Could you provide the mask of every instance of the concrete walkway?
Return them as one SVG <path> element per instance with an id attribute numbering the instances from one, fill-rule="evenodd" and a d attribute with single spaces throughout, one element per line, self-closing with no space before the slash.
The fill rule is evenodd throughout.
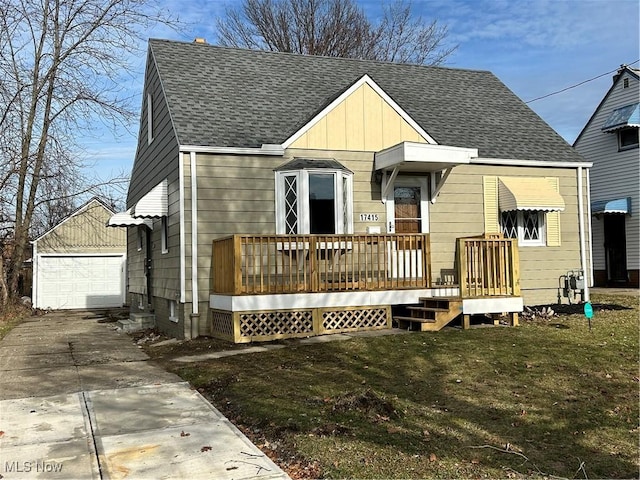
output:
<path id="1" fill-rule="evenodd" d="M 255 478 L 286 479 L 287 475 L 254 445 L 216 409 L 181 379 L 148 362 L 148 357 L 126 334 L 118 334 L 110 323 L 97 323 L 98 316 L 91 312 L 67 312 L 35 317 L 15 328 L 0 343 L 0 478 L 95 479 L 159 479 L 164 478 L 251 479 Z"/>

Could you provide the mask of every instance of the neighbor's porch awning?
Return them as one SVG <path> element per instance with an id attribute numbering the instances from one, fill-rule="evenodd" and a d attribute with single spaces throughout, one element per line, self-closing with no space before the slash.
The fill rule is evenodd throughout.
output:
<path id="1" fill-rule="evenodd" d="M 640 103 L 634 103 L 614 110 L 609 116 L 602 127 L 602 132 L 612 132 L 625 127 L 640 127 Z"/>
<path id="2" fill-rule="evenodd" d="M 128 209 L 127 211 L 123 212 L 116 213 L 115 215 L 111 216 L 107 223 L 107 227 L 124 227 L 141 225 L 145 225 L 152 230 L 153 225 L 151 220 L 147 219 L 139 218 L 135 218 L 131 215 L 132 209 Z"/>
<path id="3" fill-rule="evenodd" d="M 546 211 L 563 211 L 565 208 L 565 203 L 561 195 L 557 192 L 546 178 L 538 177 L 499 177 L 499 211 L 527 210 Z"/>
<path id="4" fill-rule="evenodd" d="M 607 200 L 593 201 L 591 205 L 592 215 L 603 214 L 631 214 L 631 198 L 629 197 L 617 199 Z"/>
<path id="5" fill-rule="evenodd" d="M 135 218 L 160 218 L 167 215 L 168 209 L 167 180 L 165 179 L 157 185 L 139 200 L 132 209 L 131 215 Z"/>

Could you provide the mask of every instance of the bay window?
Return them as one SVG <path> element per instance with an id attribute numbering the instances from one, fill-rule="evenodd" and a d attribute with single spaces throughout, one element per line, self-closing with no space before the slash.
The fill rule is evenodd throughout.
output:
<path id="1" fill-rule="evenodd" d="M 352 181 L 353 173 L 334 160 L 295 159 L 276 170 L 276 233 L 281 234 L 344 234 L 353 232 L 352 191 Z"/>

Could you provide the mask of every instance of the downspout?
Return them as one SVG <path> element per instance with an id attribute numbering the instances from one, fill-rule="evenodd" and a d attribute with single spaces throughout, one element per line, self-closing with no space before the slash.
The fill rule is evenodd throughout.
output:
<path id="1" fill-rule="evenodd" d="M 589 234 L 590 234 L 589 241 L 589 278 L 587 284 L 591 288 L 594 284 L 594 277 L 593 254 L 593 244 L 592 221 L 591 199 L 590 184 L 590 172 L 589 168 L 586 168 L 587 186 L 587 207 Z"/>
<path id="2" fill-rule="evenodd" d="M 197 196 L 196 154 L 196 152 L 190 152 L 191 206 L 191 256 L 192 266 L 191 270 L 192 292 L 192 312 L 190 316 L 191 320 L 191 338 L 196 338 L 199 334 L 199 330 L 200 316 L 199 312 L 198 269 L 198 221 Z"/>
<path id="3" fill-rule="evenodd" d="M 180 302 L 182 306 L 182 310 L 185 324 L 183 328 L 183 334 L 187 339 L 190 335 L 191 329 L 191 318 L 187 316 L 184 306 L 186 303 L 186 234 L 185 230 L 186 226 L 185 217 L 185 171 L 186 153 L 179 152 L 179 190 L 180 188 L 179 204 L 180 216 L 179 214 L 180 232 L 180 295 Z"/>
<path id="4" fill-rule="evenodd" d="M 179 188 L 180 192 L 179 199 L 179 213 L 180 235 L 180 292 L 179 300 L 183 305 L 186 301 L 186 245 L 185 220 L 185 189 L 184 154 L 179 153 Z"/>
<path id="5" fill-rule="evenodd" d="M 35 308 L 39 308 L 38 297 L 38 266 L 39 262 L 37 260 L 37 241 L 32 243 L 33 246 L 32 251 L 32 306 L 35 310 Z"/>
<path id="6" fill-rule="evenodd" d="M 583 171 L 582 173 L 583 167 L 579 166 L 577 169 L 578 199 L 579 227 L 580 253 L 581 268 L 586 276 L 587 272 L 586 251 L 585 240 L 584 205 L 583 192 L 583 177 L 582 179 Z M 585 281 L 584 297 L 583 301 L 588 302 L 590 298 L 589 289 L 589 285 L 587 281 Z"/>

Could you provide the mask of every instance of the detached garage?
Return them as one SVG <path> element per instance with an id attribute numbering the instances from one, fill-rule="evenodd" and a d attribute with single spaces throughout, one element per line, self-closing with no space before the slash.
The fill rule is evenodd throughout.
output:
<path id="1" fill-rule="evenodd" d="M 98 199 L 93 199 L 45 234 L 33 241 L 33 303 L 36 308 L 51 309 L 104 308 L 122 306 L 125 300 L 126 258 L 126 230 L 122 228 L 106 227 L 108 220 L 115 212 Z"/>

